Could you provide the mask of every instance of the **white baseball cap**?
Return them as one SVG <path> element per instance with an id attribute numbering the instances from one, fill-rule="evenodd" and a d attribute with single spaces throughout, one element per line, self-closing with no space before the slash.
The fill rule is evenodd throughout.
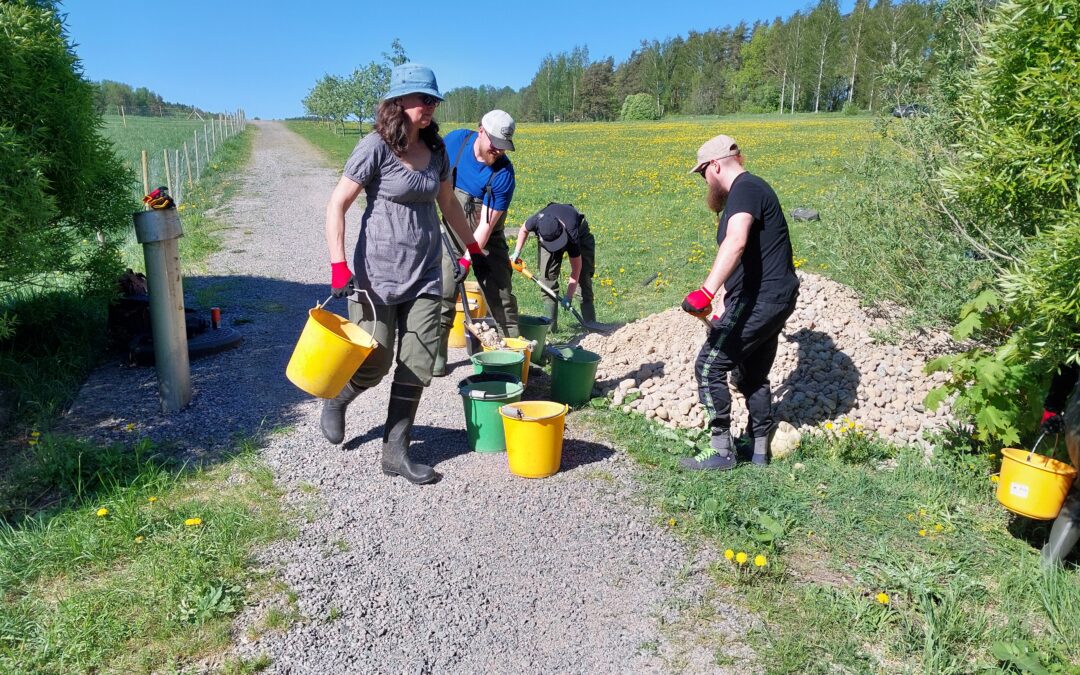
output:
<path id="1" fill-rule="evenodd" d="M 482 116 L 481 125 L 494 147 L 506 151 L 513 151 L 515 148 L 512 138 L 516 128 L 515 120 L 504 110 L 495 109 Z"/>

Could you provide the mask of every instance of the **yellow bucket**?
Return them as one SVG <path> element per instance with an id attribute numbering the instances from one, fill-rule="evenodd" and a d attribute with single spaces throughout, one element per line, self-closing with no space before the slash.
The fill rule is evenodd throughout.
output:
<path id="1" fill-rule="evenodd" d="M 512 474 L 528 478 L 544 478 L 557 473 L 560 468 L 566 415 L 569 407 L 564 404 L 545 401 L 523 401 L 502 406 L 499 410 L 502 417 L 509 468 Z"/>
<path id="2" fill-rule="evenodd" d="M 536 342 L 522 338 L 507 337 L 502 339 L 505 346 L 501 347 L 494 347 L 484 346 L 483 351 L 497 351 L 499 350 L 521 352 L 524 356 L 524 360 L 522 364 L 522 370 L 521 381 L 523 386 L 527 384 L 532 350 Z"/>
<path id="3" fill-rule="evenodd" d="M 456 305 L 456 309 L 453 324 L 448 337 L 448 346 L 455 348 L 463 348 L 466 346 L 464 322 L 464 313 L 463 306 L 460 301 Z M 469 300 L 470 312 L 470 317 L 475 318 L 481 316 L 475 302 L 471 299 Z"/>
<path id="4" fill-rule="evenodd" d="M 476 301 L 478 314 L 473 316 L 485 316 L 487 312 L 487 307 L 485 298 L 478 283 L 474 281 L 465 281 L 464 284 L 466 294 L 469 299 Z M 460 295 L 457 300 L 460 302 Z"/>
<path id="5" fill-rule="evenodd" d="M 332 398 L 338 395 L 348 381 L 368 355 L 377 345 L 371 335 L 354 323 L 322 308 L 320 304 L 309 311 L 309 316 L 287 366 L 286 375 L 290 381 L 304 391 L 321 398 Z"/>
<path id="6" fill-rule="evenodd" d="M 1005 448 L 1002 452 L 1003 458 L 996 496 L 1000 503 L 1012 512 L 1034 519 L 1047 520 L 1056 518 L 1063 502 L 1077 474 L 1077 470 L 1069 464 L 1021 449 Z"/>

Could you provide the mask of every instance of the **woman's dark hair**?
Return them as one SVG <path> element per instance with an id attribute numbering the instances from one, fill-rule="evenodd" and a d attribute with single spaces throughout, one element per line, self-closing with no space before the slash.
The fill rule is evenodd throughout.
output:
<path id="1" fill-rule="evenodd" d="M 407 149 L 410 122 L 397 98 L 381 101 L 376 113 L 375 130 L 398 157 L 403 156 Z M 443 149 L 444 144 L 439 133 L 439 125 L 433 120 L 428 126 L 419 130 L 419 137 L 433 153 Z"/>

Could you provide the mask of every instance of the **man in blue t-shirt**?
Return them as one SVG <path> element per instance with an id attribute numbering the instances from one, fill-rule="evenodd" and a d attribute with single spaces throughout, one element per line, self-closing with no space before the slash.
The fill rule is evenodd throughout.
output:
<path id="1" fill-rule="evenodd" d="M 695 362 L 700 400 L 710 417 L 711 447 L 716 453 L 703 459 L 687 458 L 679 462 L 684 468 L 721 470 L 733 468 L 737 463 L 730 432 L 731 395 L 728 386 L 728 374 L 734 372 L 734 384 L 747 401 L 749 433 L 753 440 L 753 464 L 765 465 L 769 460 L 769 438 L 774 429 L 770 383 L 767 379 L 776 356 L 779 334 L 795 307 L 799 285 L 795 271 L 788 226 L 775 192 L 764 180 L 745 170 L 740 150 L 733 139 L 721 134 L 702 145 L 697 154 L 697 164 L 691 172 L 700 174 L 708 184 L 707 203 L 711 211 L 720 214 L 717 232 L 718 253 L 701 288 L 688 294 L 681 305 L 684 310 L 703 319 L 709 316 L 714 295 L 723 289 L 723 315 L 710 322 L 709 334 Z"/>
<path id="2" fill-rule="evenodd" d="M 444 139 L 451 164 L 452 179 L 456 196 L 461 203 L 475 238 L 481 247 L 487 250 L 486 270 L 475 270 L 476 278 L 500 333 L 504 336 L 518 337 L 518 304 L 512 290 L 512 271 L 507 243 L 503 229 L 516 184 L 513 166 L 506 152 L 514 150 L 513 136 L 516 126 L 511 116 L 503 110 L 492 110 L 483 116 L 477 130 L 461 129 L 448 133 Z M 442 266 L 443 270 L 441 336 L 436 357 L 434 375 L 446 376 L 447 339 L 454 320 L 457 289 L 454 280 L 454 261 L 463 255 L 464 248 L 450 229 L 444 227 L 458 251 L 444 251 Z"/>

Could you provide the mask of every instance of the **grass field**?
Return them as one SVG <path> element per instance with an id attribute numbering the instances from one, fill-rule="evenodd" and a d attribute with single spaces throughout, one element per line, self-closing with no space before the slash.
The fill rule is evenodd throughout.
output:
<path id="1" fill-rule="evenodd" d="M 507 219 L 507 236 L 513 236 L 524 219 L 551 201 L 570 202 L 586 214 L 597 241 L 597 268 L 594 281 L 599 321 L 632 321 L 677 304 L 703 281 L 715 254 L 716 219 L 704 206 L 704 183 L 698 175 L 689 174 L 699 144 L 721 132 L 735 137 L 747 158 L 747 168 L 771 182 L 787 211 L 799 206 L 824 209 L 835 178 L 846 171 L 845 161 L 875 140 L 870 117 L 796 115 L 792 117 L 759 116 L 638 123 L 519 125 L 514 141 L 519 149 L 512 154 L 518 186 Z M 334 167 L 341 167 L 358 139 L 354 130 L 342 138 L 318 124 L 298 121 L 288 125 L 325 151 Z M 524 314 L 540 312 L 540 292 L 523 279 L 515 288 Z M 813 223 L 795 223 L 790 217 L 797 259 L 801 242 L 814 236 Z M 530 268 L 536 265 L 535 239 L 527 244 L 525 259 Z M 828 260 L 813 260 L 808 265 L 828 265 Z"/>
<path id="2" fill-rule="evenodd" d="M 104 115 L 103 135 L 112 142 L 115 153 L 138 178 L 137 192 L 141 192 L 141 151 L 146 150 L 148 154 L 148 165 L 151 185 L 165 184 L 162 149 L 181 149 L 186 141 L 190 147 L 194 145 L 194 132 L 199 131 L 200 145 L 199 152 L 203 154 L 202 139 L 205 122 L 196 119 L 190 120 L 170 118 L 126 116 L 126 125 L 119 115 Z M 195 161 L 192 153 L 191 162 Z"/>

